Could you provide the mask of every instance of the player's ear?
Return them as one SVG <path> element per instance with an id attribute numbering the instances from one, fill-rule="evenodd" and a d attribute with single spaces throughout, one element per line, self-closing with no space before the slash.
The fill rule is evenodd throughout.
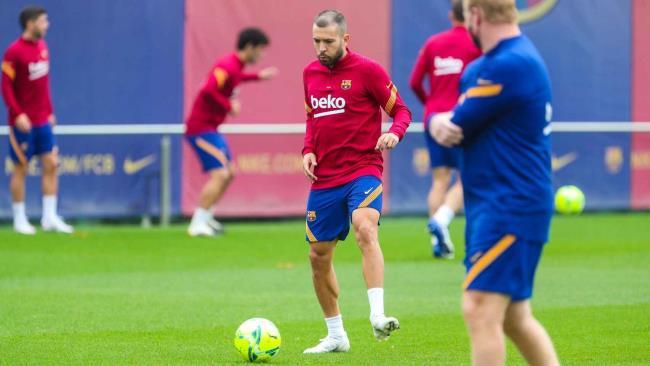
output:
<path id="1" fill-rule="evenodd" d="M 351 37 L 350 34 L 346 33 L 345 35 L 344 33 L 343 39 L 346 45 L 346 47 L 349 42 Z"/>

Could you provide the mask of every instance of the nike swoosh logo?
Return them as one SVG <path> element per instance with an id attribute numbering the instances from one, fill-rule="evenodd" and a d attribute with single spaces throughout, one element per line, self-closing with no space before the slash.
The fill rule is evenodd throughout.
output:
<path id="1" fill-rule="evenodd" d="M 373 189 L 374 188 L 370 188 L 370 189 L 364 192 L 364 194 L 368 195 Z"/>
<path id="2" fill-rule="evenodd" d="M 552 170 L 554 171 L 558 171 L 564 168 L 575 161 L 577 158 L 577 153 L 573 152 L 572 152 L 559 157 L 552 156 Z"/>
<path id="3" fill-rule="evenodd" d="M 124 160 L 123 167 L 124 172 L 129 175 L 133 175 L 147 167 L 155 162 L 156 158 L 155 154 L 152 154 L 137 160 L 131 160 L 130 156 Z"/>

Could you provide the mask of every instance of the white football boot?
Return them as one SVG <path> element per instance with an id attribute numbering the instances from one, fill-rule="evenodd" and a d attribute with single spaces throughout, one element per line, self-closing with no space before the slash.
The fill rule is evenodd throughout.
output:
<path id="1" fill-rule="evenodd" d="M 210 226 L 217 234 L 221 234 L 224 232 L 224 228 L 223 224 L 218 221 L 212 217 L 210 217 L 207 222 L 208 226 Z"/>
<path id="2" fill-rule="evenodd" d="M 303 354 L 317 354 L 333 352 L 348 352 L 350 348 L 350 343 L 348 338 L 347 333 L 344 332 L 342 337 L 332 337 L 328 336 L 320 340 L 319 344 L 311 348 L 304 350 Z"/>
<path id="3" fill-rule="evenodd" d="M 387 340 L 390 336 L 392 332 L 400 328 L 399 321 L 393 317 L 379 316 L 371 319 L 371 323 L 373 330 L 374 335 L 376 339 L 380 341 Z"/>
<path id="4" fill-rule="evenodd" d="M 215 230 L 206 222 L 192 222 L 188 228 L 188 234 L 192 237 L 204 236 L 207 237 L 212 237 L 216 236 Z"/>
<path id="5" fill-rule="evenodd" d="M 30 224 L 27 220 L 14 220 L 13 227 L 15 232 L 20 234 L 27 235 L 35 235 L 36 231 L 35 227 Z"/>
<path id="6" fill-rule="evenodd" d="M 74 228 L 63 221 L 63 219 L 59 216 L 54 216 L 50 217 L 46 217 L 42 218 L 41 223 L 42 229 L 45 231 L 52 231 L 60 233 L 71 234 L 74 232 Z"/>

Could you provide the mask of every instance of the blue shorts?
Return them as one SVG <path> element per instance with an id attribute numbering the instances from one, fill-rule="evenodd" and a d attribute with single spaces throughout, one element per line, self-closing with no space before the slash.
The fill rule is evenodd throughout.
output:
<path id="1" fill-rule="evenodd" d="M 40 155 L 52 152 L 55 148 L 55 140 L 52 127 L 49 123 L 39 127 L 32 127 L 29 132 L 24 132 L 16 128 L 15 126 L 10 128 L 10 133 L 9 137 L 10 141 L 9 147 L 11 160 L 15 163 L 27 164 L 34 155 Z"/>
<path id="2" fill-rule="evenodd" d="M 468 244 L 466 256 L 464 261 L 467 271 L 466 277 L 463 286 L 465 290 L 474 290 L 499 293 L 510 296 L 512 301 L 522 301 L 528 299 L 532 296 L 534 277 L 544 247 L 544 243 L 518 239 L 514 235 L 494 236 L 494 237 L 476 244 Z"/>
<path id="3" fill-rule="evenodd" d="M 362 176 L 344 185 L 332 188 L 314 190 L 310 192 L 307 204 L 306 223 L 306 240 L 311 243 L 321 241 L 345 240 L 348 234 L 353 211 L 359 208 L 369 207 L 375 209 L 381 213 L 382 205 L 383 188 L 381 180 L 373 176 Z"/>
<path id="4" fill-rule="evenodd" d="M 439 145 L 430 134 L 427 127 L 424 134 L 430 158 L 430 165 L 432 169 L 443 167 L 454 168 L 459 169 L 461 158 L 461 149 L 458 147 L 454 147 L 450 148 Z M 430 121 L 434 114 L 427 116 L 427 121 Z"/>
<path id="5" fill-rule="evenodd" d="M 219 133 L 215 132 L 211 132 L 198 135 L 186 136 L 187 140 L 193 148 L 201 162 L 203 171 L 206 172 L 228 166 L 231 159 L 231 155 L 230 150 L 224 137 Z"/>

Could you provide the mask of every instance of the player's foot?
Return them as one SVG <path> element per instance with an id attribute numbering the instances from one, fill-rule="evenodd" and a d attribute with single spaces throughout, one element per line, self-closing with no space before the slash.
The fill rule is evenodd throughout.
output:
<path id="1" fill-rule="evenodd" d="M 371 323 L 373 330 L 374 335 L 376 339 L 380 341 L 387 340 L 390 336 L 392 332 L 400 328 L 399 322 L 396 318 L 392 317 L 381 316 L 376 318 L 371 319 Z"/>
<path id="2" fill-rule="evenodd" d="M 74 232 L 74 228 L 63 221 L 63 219 L 59 216 L 53 216 L 48 218 L 44 217 L 41 221 L 41 225 L 44 231 L 54 231 L 56 232 L 70 234 Z"/>
<path id="3" fill-rule="evenodd" d="M 209 226 L 218 234 L 220 234 L 224 232 L 224 228 L 223 224 L 218 221 L 212 217 L 210 217 L 207 222 L 208 226 Z"/>
<path id="4" fill-rule="evenodd" d="M 195 237 L 202 236 L 211 237 L 216 236 L 216 231 L 205 222 L 192 222 L 188 228 L 188 233 L 191 237 Z"/>
<path id="5" fill-rule="evenodd" d="M 27 235 L 35 235 L 36 231 L 35 227 L 30 224 L 27 220 L 20 220 L 18 221 L 14 221 L 14 223 L 13 227 L 15 232 L 20 234 Z"/>
<path id="6" fill-rule="evenodd" d="M 304 350 L 303 354 L 316 354 L 334 352 L 348 352 L 350 348 L 350 343 L 346 333 L 342 333 L 344 334 L 340 337 L 336 337 L 328 336 L 320 340 L 319 344 L 311 348 Z"/>
<path id="7" fill-rule="evenodd" d="M 455 249 L 448 229 L 438 224 L 435 219 L 430 219 L 428 225 L 429 232 L 432 236 L 431 242 L 432 246 L 432 253 L 435 258 L 452 259 L 454 258 Z"/>

